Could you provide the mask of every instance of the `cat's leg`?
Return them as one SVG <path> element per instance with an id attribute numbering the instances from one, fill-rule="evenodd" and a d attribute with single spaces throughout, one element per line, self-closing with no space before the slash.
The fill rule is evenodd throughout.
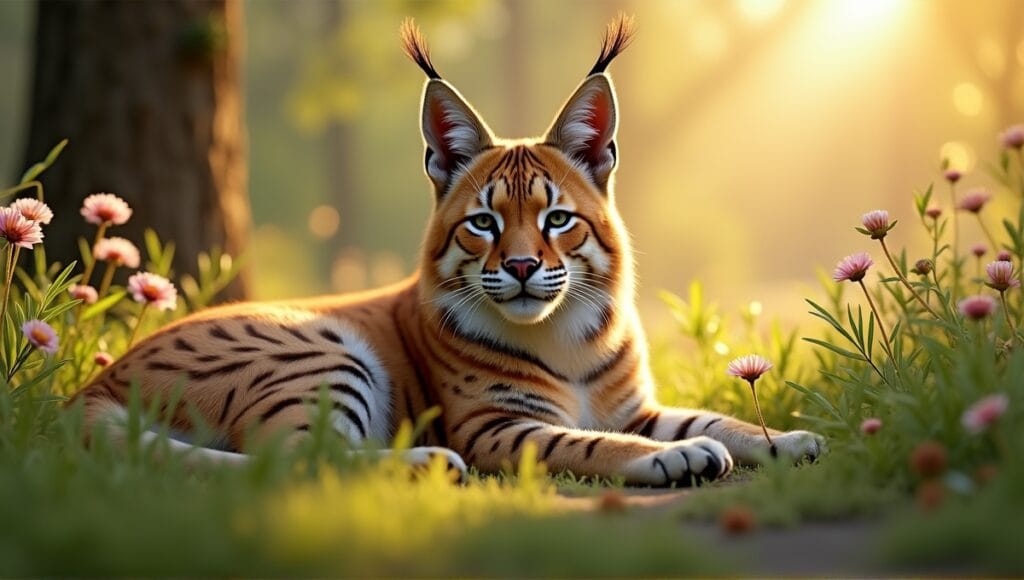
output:
<path id="1" fill-rule="evenodd" d="M 724 476 L 732 467 L 732 460 L 723 444 L 709 438 L 699 437 L 680 442 L 660 442 L 635 435 L 574 429 L 555 426 L 532 418 L 510 414 L 500 409 L 491 408 L 473 412 L 456 423 L 448 435 L 454 449 L 480 470 L 492 472 L 500 470 L 506 462 L 516 463 L 526 444 L 536 445 L 539 458 L 554 472 L 568 470 L 579 476 L 622 477 L 630 484 L 664 486 L 671 485 L 686 486 Z"/>
<path id="2" fill-rule="evenodd" d="M 720 414 L 701 410 L 680 409 L 649 404 L 640 407 L 624 424 L 622 431 L 661 441 L 683 441 L 695 437 L 709 437 L 722 443 L 738 463 L 751 465 L 756 464 L 770 456 L 783 456 L 796 461 L 814 460 L 826 451 L 825 439 L 818 434 L 801 430 L 786 432 L 768 429 L 773 445 L 769 445 L 760 426 Z"/>

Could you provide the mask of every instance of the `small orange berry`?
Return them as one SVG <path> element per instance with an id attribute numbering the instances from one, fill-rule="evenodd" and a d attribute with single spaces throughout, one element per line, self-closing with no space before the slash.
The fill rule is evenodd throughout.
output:
<path id="1" fill-rule="evenodd" d="M 615 490 L 607 490 L 600 495 L 598 499 L 598 510 L 604 513 L 616 513 L 625 511 L 627 507 L 627 503 L 625 495 L 619 491 Z"/>
<path id="2" fill-rule="evenodd" d="M 947 464 L 947 454 L 945 448 L 939 443 L 935 441 L 925 441 L 917 446 L 913 451 L 910 458 L 910 465 L 919 476 L 927 478 L 938 475 L 945 471 Z"/>
<path id="3" fill-rule="evenodd" d="M 720 514 L 719 523 L 720 527 L 728 534 L 738 535 L 747 533 L 753 530 L 756 525 L 756 518 L 752 511 L 747 508 L 738 506 L 734 506 L 725 510 Z"/>
<path id="4" fill-rule="evenodd" d="M 923 511 L 931 511 L 939 507 L 942 503 L 945 497 L 945 489 L 941 482 L 934 480 L 928 480 L 921 483 L 917 490 L 916 497 L 918 505 Z"/>

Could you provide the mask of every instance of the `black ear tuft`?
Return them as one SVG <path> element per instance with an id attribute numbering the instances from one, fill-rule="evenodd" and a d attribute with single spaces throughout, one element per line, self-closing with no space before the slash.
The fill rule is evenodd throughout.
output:
<path id="1" fill-rule="evenodd" d="M 441 79 L 441 77 L 432 64 L 430 58 L 429 48 L 424 37 L 412 17 L 408 17 L 403 22 L 400 28 L 403 50 L 410 59 L 417 64 L 430 79 Z"/>
<path id="2" fill-rule="evenodd" d="M 634 17 L 621 11 L 607 26 L 602 43 L 601 52 L 597 61 L 587 76 L 604 72 L 611 62 L 631 44 L 635 32 Z"/>

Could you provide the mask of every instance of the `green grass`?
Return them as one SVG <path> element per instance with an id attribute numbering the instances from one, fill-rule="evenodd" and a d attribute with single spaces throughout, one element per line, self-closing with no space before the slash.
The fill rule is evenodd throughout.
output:
<path id="1" fill-rule="evenodd" d="M 192 466 L 165 451 L 166 439 L 146 446 L 138 442 L 138 425 L 160 424 L 153 408 L 131 407 L 129 441 L 115 446 L 98 433 L 84 446 L 80 410 L 63 401 L 98 370 L 92 359 L 97 350 L 122 353 L 141 324 L 141 335 L 210 301 L 235 273 L 238 265 L 217 252 L 201 257 L 198 279 L 179 280 L 186 298 L 174 313 L 143 313 L 116 284 L 98 304 L 86 307 L 68 298 L 67 287 L 80 277 L 81 267 L 49 264 L 39 246 L 14 274 L 9 313 L 0 324 L 0 576 L 81 575 L 328 576 L 648 576 L 743 573 L 727 546 L 705 546 L 686 533 L 686 523 L 715 521 L 725 510 L 748 509 L 762 530 L 816 521 L 880 520 L 885 526 L 882 558 L 911 570 L 1019 574 L 1024 568 L 1016 529 L 1024 513 L 1024 334 L 1020 333 L 1024 295 L 1018 288 L 1008 293 L 1009 325 L 1002 312 L 981 321 L 964 320 L 955 301 L 968 293 L 989 292 L 967 276 L 945 242 L 946 221 L 928 221 L 923 210 L 931 201 L 931 187 L 916 199 L 923 234 L 932 238 L 936 276 L 912 280 L 940 315 L 938 321 L 922 311 L 881 258 L 865 280 L 879 314 L 867 309 L 857 287 L 823 280 L 824 296 L 810 303 L 807 329 L 762 328 L 755 308 L 731 317 L 719 312 L 695 283 L 685 299 L 665 293 L 666 306 L 678 322 L 683 349 L 656 348 L 652 358 L 662 403 L 703 407 L 755 421 L 749 387 L 724 372 L 730 357 L 755 352 L 773 359 L 776 367 L 756 384 L 769 423 L 776 427 L 812 429 L 827 435 L 831 452 L 814 465 L 771 464 L 755 470 L 741 468 L 728 479 L 696 492 L 665 513 L 574 509 L 560 496 L 601 496 L 622 482 L 545 473 L 530 451 L 513 473 L 486 476 L 473 472 L 465 483 L 454 483 L 439 464 L 420 474 L 401 464 L 356 462 L 323 423 L 313 428 L 311 439 L 291 451 L 270 443 L 243 467 Z M 1000 238 L 1018 266 L 1024 258 L 1024 180 L 1021 167 L 1006 155 L 995 170 L 1005 196 L 1015 195 L 1022 211 L 1005 219 Z M 966 409 L 992 393 L 1011 401 L 1004 415 L 979 433 L 967 432 L 961 420 Z M 52 324 L 64 346 L 52 357 L 33 349 L 19 329 L 30 318 Z M 168 276 L 173 247 L 148 234 L 145 241 L 148 270 Z M 929 473 L 911 458 L 925 441 L 944 450 L 944 464 Z M 862 420 L 879 417 L 884 427 L 873 436 L 860 432 Z M 394 445 L 406 446 L 419 426 L 404 425 Z M 975 476 L 980 470 L 997 474 L 986 484 Z M 911 258 L 895 256 L 904 277 Z M 880 319 L 893 339 L 882 344 Z M 82 262 L 90 262 L 87 242 Z"/>

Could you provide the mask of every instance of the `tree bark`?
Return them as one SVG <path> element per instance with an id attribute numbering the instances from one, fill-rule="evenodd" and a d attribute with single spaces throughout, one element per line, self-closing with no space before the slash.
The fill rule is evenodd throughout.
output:
<path id="1" fill-rule="evenodd" d="M 157 2 L 108 0 L 83 2 L 41 1 L 37 6 L 32 107 L 24 167 L 38 160 L 63 137 L 71 141 L 58 162 L 42 176 L 48 202 L 57 217 L 46 229 L 48 253 L 65 262 L 78 257 L 76 238 L 95 232 L 77 216 L 82 199 L 92 192 L 111 192 L 125 198 L 135 211 L 130 222 L 109 232 L 141 244 L 143 230 L 150 226 L 166 241 L 176 242 L 175 272 L 196 274 L 196 254 L 217 245 L 235 257 L 244 252 L 250 226 L 241 75 L 243 16 L 240 0 L 164 0 Z M 244 273 L 220 297 L 243 298 L 248 287 Z"/>

